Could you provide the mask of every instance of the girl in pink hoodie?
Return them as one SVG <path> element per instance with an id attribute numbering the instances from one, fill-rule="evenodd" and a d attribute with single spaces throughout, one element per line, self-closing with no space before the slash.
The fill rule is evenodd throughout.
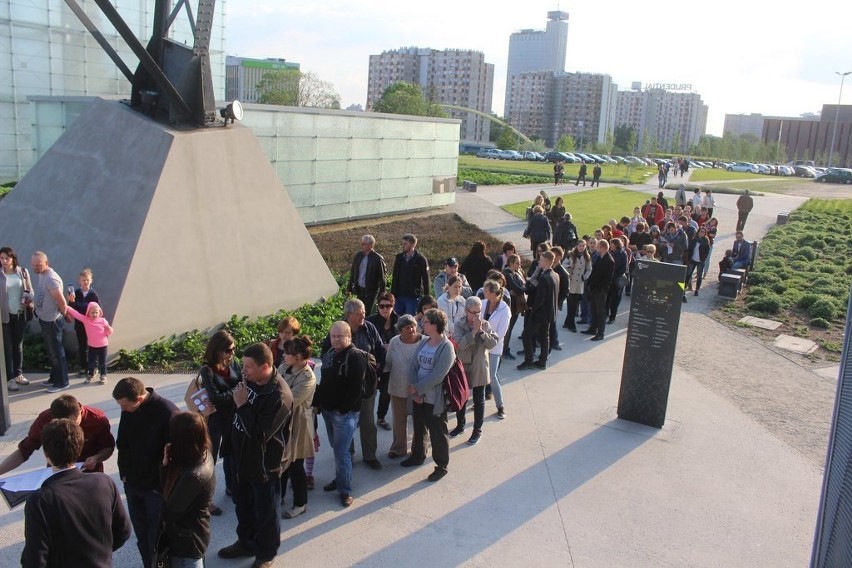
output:
<path id="1" fill-rule="evenodd" d="M 93 382 L 96 360 L 99 371 L 100 384 L 107 384 L 106 361 L 108 342 L 108 337 L 112 334 L 113 330 L 103 315 L 98 303 L 90 302 L 87 308 L 87 312 L 85 316 L 69 306 L 66 314 L 79 321 L 84 325 L 88 341 L 88 376 L 84 383 L 89 384 Z"/>

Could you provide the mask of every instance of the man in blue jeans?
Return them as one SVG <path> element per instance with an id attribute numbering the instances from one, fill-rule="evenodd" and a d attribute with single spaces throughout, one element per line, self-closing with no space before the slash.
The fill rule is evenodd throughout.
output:
<path id="1" fill-rule="evenodd" d="M 64 325 L 63 318 L 68 307 L 63 292 L 63 282 L 61 278 L 48 264 L 48 256 L 43 252 L 39 251 L 33 254 L 31 261 L 32 267 L 36 275 L 34 286 L 34 304 L 51 367 L 49 379 L 43 383 L 50 394 L 69 389 L 69 381 L 66 356 L 63 344 Z"/>
<path id="2" fill-rule="evenodd" d="M 218 557 L 230 559 L 251 556 L 256 557 L 251 568 L 271 568 L 280 546 L 280 502 L 282 464 L 286 447 L 285 433 L 293 405 L 293 394 L 287 384 L 274 366 L 272 353 L 267 345 L 258 343 L 248 346 L 243 353 L 243 372 L 246 378 L 233 389 L 233 398 L 236 409 L 231 431 L 236 471 L 234 493 L 237 521 L 237 542 L 218 551 Z"/>
<path id="3" fill-rule="evenodd" d="M 397 299 L 393 310 L 399 315 L 407 314 L 415 315 L 417 311 L 417 302 L 420 297 L 429 294 L 430 288 L 429 270 L 428 261 L 416 248 L 417 244 L 417 239 L 415 235 L 408 233 L 402 236 L 402 251 L 395 256 L 392 276 L 391 291 Z"/>
<path id="4" fill-rule="evenodd" d="M 331 346 L 322 356 L 322 379 L 315 392 L 314 405 L 321 409 L 334 455 L 336 475 L 334 480 L 324 486 L 325 491 L 338 491 L 342 506 L 349 507 L 353 501 L 351 494 L 352 458 L 350 449 L 361 408 L 362 384 L 365 376 L 367 361 L 364 355 L 352 345 L 351 328 L 345 320 L 334 323 L 329 333 Z"/>

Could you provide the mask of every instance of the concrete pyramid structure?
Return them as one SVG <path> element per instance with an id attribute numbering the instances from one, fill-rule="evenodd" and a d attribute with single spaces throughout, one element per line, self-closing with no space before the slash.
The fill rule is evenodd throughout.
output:
<path id="1" fill-rule="evenodd" d="M 158 123 L 117 102 L 98 99 L 88 107 L 0 204 L 0 246 L 12 246 L 27 267 L 34 251 L 43 249 L 67 285 L 76 283 L 80 269 L 91 266 L 104 312 L 115 328 L 109 351 L 138 347 L 162 336 L 193 329 L 205 329 L 228 319 L 233 314 L 256 316 L 298 306 L 336 293 L 337 285 L 253 133 L 239 124 L 226 127 L 180 131 Z"/>

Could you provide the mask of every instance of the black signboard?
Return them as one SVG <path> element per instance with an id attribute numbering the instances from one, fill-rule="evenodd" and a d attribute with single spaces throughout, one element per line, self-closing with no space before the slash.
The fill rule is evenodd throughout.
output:
<path id="1" fill-rule="evenodd" d="M 684 287 L 685 266 L 637 259 L 631 298 L 631 304 L 617 413 L 619 418 L 659 428 L 664 425 L 674 359 Z"/>

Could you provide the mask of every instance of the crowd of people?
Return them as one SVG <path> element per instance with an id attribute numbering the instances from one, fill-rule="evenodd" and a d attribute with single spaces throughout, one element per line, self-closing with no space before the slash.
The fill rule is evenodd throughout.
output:
<path id="1" fill-rule="evenodd" d="M 403 234 L 388 286 L 386 260 L 375 250 L 376 238 L 365 234 L 352 261 L 342 317 L 318 344 L 302 333 L 300 322 L 291 316 L 280 321 L 276 338 L 240 348 L 228 332 L 220 329 L 210 338 L 197 376 L 215 410 L 206 416 L 192 410 L 184 412 L 134 377 L 120 379 L 111 394 L 122 411 L 115 440 L 104 413 L 64 393 L 40 414 L 19 446 L 0 466 L 0 476 L 20 466 L 41 446 L 62 483 L 46 484 L 26 505 L 27 540 L 22 561 L 25 566 L 64 553 L 65 543 L 88 542 L 93 531 L 102 536 L 95 555 L 107 555 L 127 541 L 132 526 L 145 567 L 168 555 L 173 566 L 201 566 L 210 541 L 210 518 L 223 512 L 213 500 L 219 458 L 226 496 L 236 505 L 236 541 L 218 551 L 221 558 L 254 557 L 253 567 L 271 566 L 281 542 L 281 521 L 305 514 L 314 484 L 314 458 L 321 445 L 318 424 L 321 416 L 335 464 L 322 490 L 337 493 L 342 507 L 354 503 L 353 462 L 358 429 L 362 461 L 373 470 L 383 469 L 377 429 L 393 432 L 386 456 L 407 468 L 424 465 L 430 449 L 434 466 L 426 479 L 435 483 L 449 473 L 449 440 L 467 432 L 467 407 L 455 412 L 455 426 L 450 430 L 444 379 L 457 360 L 463 364 L 471 392 L 473 419 L 467 445 L 477 445 L 483 438 L 487 401 L 494 400 L 496 419 L 508 417 L 499 374 L 501 362 L 522 356 L 518 370 L 545 369 L 551 352 L 561 350 L 558 324 L 564 307 L 563 329 L 601 341 L 618 316 L 622 295 L 630 295 L 637 258 L 686 265 L 685 292 L 699 293 L 718 229 L 710 193 L 687 198 L 681 185 L 671 206 L 661 192 L 618 220 L 613 219 L 589 235 L 580 236 L 560 197 L 552 204 L 543 190 L 531 207 L 526 233 L 534 260 L 525 270 L 516 244 L 507 241 L 493 258 L 482 241 L 474 243 L 463 261 L 449 256 L 434 275 L 413 234 Z M 34 284 L 10 247 L 0 249 L 5 286 L 0 287 L 5 337 L 33 306 L 47 342 L 57 340 L 65 316 L 82 323 L 88 358 L 80 361 L 89 382 L 105 359 L 109 324 L 103 319 L 88 269 L 80 273 L 80 287 L 66 292 L 43 252 L 33 255 Z M 100 508 L 94 523 L 67 528 L 37 521 L 45 509 L 57 507 L 69 511 Z M 112 481 L 89 481 L 115 452 L 128 508 L 125 512 Z M 65 358 L 51 346 L 51 393 L 68 388 Z M 733 247 L 722 262 L 735 267 L 749 256 L 748 243 L 739 231 Z M 14 346 L 6 343 L 9 378 L 25 385 Z M 512 353 L 513 330 L 522 317 L 521 349 Z M 79 496 L 96 485 L 101 493 L 93 504 Z M 65 473 L 81 462 L 86 475 Z M 292 490 L 292 504 L 287 506 L 287 486 Z M 321 361 L 317 377 L 314 359 Z"/>

